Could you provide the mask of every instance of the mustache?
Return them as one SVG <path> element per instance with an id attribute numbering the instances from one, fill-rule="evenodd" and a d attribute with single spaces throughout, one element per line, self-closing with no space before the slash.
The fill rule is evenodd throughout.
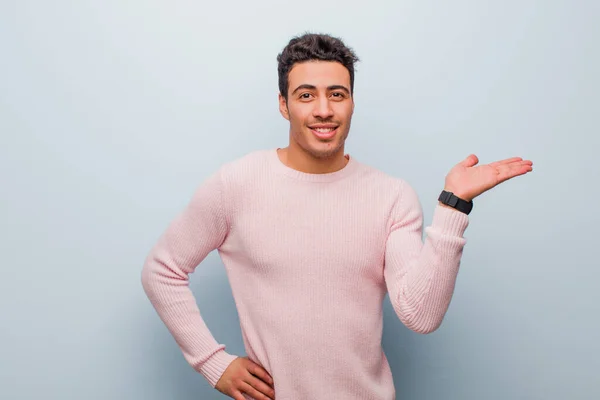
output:
<path id="1" fill-rule="evenodd" d="M 324 120 L 319 120 L 311 121 L 311 122 L 307 124 L 309 126 L 317 124 L 331 124 L 340 125 L 342 124 L 338 121 L 333 120 L 329 119 L 322 119 Z"/>

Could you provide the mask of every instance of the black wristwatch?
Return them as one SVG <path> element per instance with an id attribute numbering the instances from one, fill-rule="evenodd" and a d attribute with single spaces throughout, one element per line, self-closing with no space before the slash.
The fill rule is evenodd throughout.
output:
<path id="1" fill-rule="evenodd" d="M 464 200 L 458 197 L 451 192 L 443 190 L 442 191 L 438 199 L 441 203 L 447 205 L 456 209 L 468 215 L 471 211 L 473 207 L 473 202 Z"/>

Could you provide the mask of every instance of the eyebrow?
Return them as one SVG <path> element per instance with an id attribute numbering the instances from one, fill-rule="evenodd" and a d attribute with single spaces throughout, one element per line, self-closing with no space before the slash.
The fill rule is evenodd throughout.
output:
<path id="1" fill-rule="evenodd" d="M 337 90 L 342 90 L 346 92 L 347 94 L 351 94 L 348 88 L 342 85 L 332 85 L 328 87 L 327 88 L 328 91 Z M 308 84 L 303 84 L 299 86 L 291 93 L 293 94 L 302 89 L 317 90 L 316 86 Z"/>

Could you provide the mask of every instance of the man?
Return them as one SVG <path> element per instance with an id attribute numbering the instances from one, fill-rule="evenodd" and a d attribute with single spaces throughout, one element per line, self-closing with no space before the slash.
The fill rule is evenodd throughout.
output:
<path id="1" fill-rule="evenodd" d="M 387 292 L 400 320 L 410 329 L 423 334 L 436 330 L 441 324 L 452 297 L 465 240 L 463 236 L 474 197 L 511 178 L 532 171 L 532 162 L 516 157 L 477 167 L 478 159 L 472 154 L 449 171 L 424 242 L 422 238 L 422 210 L 416 193 L 406 181 L 385 174 L 343 153 L 354 109 L 354 63 L 359 59 L 341 40 L 327 35 L 308 34 L 292 39 L 279 56 L 279 111 L 289 122 L 289 147 L 256 151 L 223 166 L 199 187 L 187 207 L 169 226 L 147 258 L 143 270 L 143 286 L 151 302 L 177 342 L 187 360 L 217 390 L 237 400 L 248 399 L 310 400 L 329 399 L 359 400 L 394 400 L 395 390 L 389 365 L 381 347 L 382 327 L 382 303 Z M 238 311 L 247 358 L 226 353 L 225 346 L 217 343 L 205 324 L 188 285 L 188 275 L 213 250 L 218 250 L 227 272 Z"/>

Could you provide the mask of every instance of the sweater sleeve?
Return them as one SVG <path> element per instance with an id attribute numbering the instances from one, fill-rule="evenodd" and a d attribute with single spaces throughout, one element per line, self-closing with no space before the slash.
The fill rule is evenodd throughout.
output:
<path id="1" fill-rule="evenodd" d="M 217 343 L 202 318 L 194 296 L 189 287 L 189 276 L 210 252 L 218 248 L 225 240 L 228 230 L 227 218 L 223 206 L 223 187 L 219 170 L 197 188 L 188 204 L 166 229 L 151 250 L 144 263 L 141 276 L 143 289 L 159 316 L 174 338 L 188 363 L 206 378 L 209 383 L 214 387 L 224 371 L 237 356 L 226 353 L 224 345 Z"/>
<path id="2" fill-rule="evenodd" d="M 390 216 L 391 220 L 390 231 L 386 244 L 384 274 L 392 306 L 398 316 L 405 326 L 418 333 L 430 333 L 439 328 L 448 309 L 452 297 L 464 247 L 467 241 L 463 236 L 469 221 L 467 215 L 459 211 L 436 204 L 431 224 L 425 230 L 426 235 L 423 241 L 423 215 L 421 205 L 414 189 L 407 182 L 401 181 L 399 194 Z"/>

